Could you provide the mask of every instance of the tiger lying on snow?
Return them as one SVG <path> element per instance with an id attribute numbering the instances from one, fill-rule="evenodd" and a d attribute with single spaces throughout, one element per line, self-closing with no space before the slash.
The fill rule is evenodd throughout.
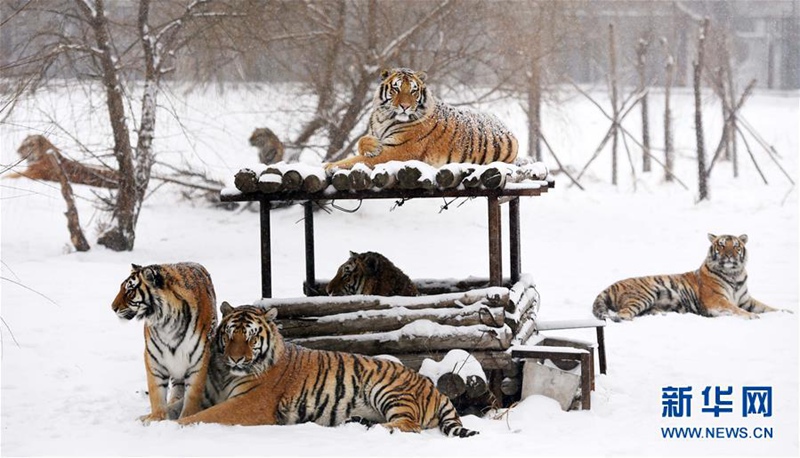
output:
<path id="1" fill-rule="evenodd" d="M 639 315 L 671 311 L 682 313 L 689 312 L 705 316 L 733 315 L 749 319 L 759 318 L 757 314 L 778 310 L 759 302 L 748 294 L 746 269 L 747 253 L 745 245 L 748 240 L 747 235 L 733 236 L 707 234 L 711 245 L 703 265 L 697 270 L 681 274 L 648 276 L 628 279 L 614 283 L 598 295 L 593 304 L 593 314 L 600 319 L 610 318 L 614 321 L 630 320 Z"/>

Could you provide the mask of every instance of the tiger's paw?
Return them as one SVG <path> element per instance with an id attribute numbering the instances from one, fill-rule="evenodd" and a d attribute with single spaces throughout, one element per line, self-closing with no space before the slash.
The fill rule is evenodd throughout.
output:
<path id="1" fill-rule="evenodd" d="M 370 151 L 365 151 L 364 156 L 367 157 L 376 157 L 380 155 L 382 151 L 383 147 L 379 144 L 374 150 Z"/>
<path id="2" fill-rule="evenodd" d="M 380 141 L 377 137 L 367 135 L 360 138 L 358 142 L 358 153 L 363 156 L 368 157 L 375 157 L 381 154 L 383 148 Z"/>
<path id="3" fill-rule="evenodd" d="M 390 431 L 390 433 L 394 433 L 397 430 L 403 432 L 411 432 L 418 433 L 422 431 L 422 429 L 419 424 L 415 422 L 408 419 L 398 419 L 385 423 L 381 423 L 381 427 L 382 426 Z"/>
<path id="4" fill-rule="evenodd" d="M 139 417 L 139 419 L 145 426 L 150 424 L 152 422 L 163 421 L 167 419 L 167 415 L 165 411 L 160 413 L 153 413 Z"/>

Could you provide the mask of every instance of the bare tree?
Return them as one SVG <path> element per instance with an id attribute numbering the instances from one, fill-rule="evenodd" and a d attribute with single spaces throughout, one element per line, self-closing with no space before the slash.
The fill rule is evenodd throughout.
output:
<path id="1" fill-rule="evenodd" d="M 156 124 L 157 101 L 164 75 L 172 70 L 177 55 L 193 40 L 202 35 L 199 31 L 216 27 L 222 17 L 231 16 L 229 6 L 218 0 L 205 0 L 158 2 L 139 0 L 137 4 L 115 4 L 116 10 L 109 11 L 105 0 L 91 0 L 55 1 L 33 0 L 20 6 L 26 12 L 17 19 L 36 18 L 29 42 L 20 42 L 14 52 L 17 60 L 3 69 L 16 83 L 15 95 L 34 90 L 57 76 L 76 76 L 80 84 L 92 84 L 93 80 L 99 79 L 104 89 L 109 123 L 113 136 L 113 151 L 119 178 L 118 188 L 110 202 L 113 223 L 97 242 L 117 251 L 133 250 L 136 227 L 154 163 L 153 142 Z M 138 93 L 140 109 L 137 117 L 129 109 L 131 98 L 136 97 L 132 92 Z"/>
<path id="2" fill-rule="evenodd" d="M 351 152 L 359 135 L 354 132 L 369 111 L 372 95 L 380 80 L 381 70 L 402 65 L 425 71 L 442 87 L 449 81 L 436 77 L 446 70 L 467 69 L 470 63 L 476 67 L 481 66 L 477 57 L 484 48 L 478 41 L 482 31 L 469 18 L 475 19 L 483 6 L 480 2 L 456 2 L 452 0 L 400 3 L 387 0 L 333 0 L 323 2 L 290 2 L 283 17 L 293 35 L 291 52 L 286 52 L 285 43 L 272 42 L 272 49 L 284 47 L 282 51 L 275 50 L 280 65 L 293 71 L 293 77 L 304 84 L 308 92 L 316 96 L 314 112 L 303 124 L 295 137 L 288 143 L 296 148 L 309 146 L 313 138 L 324 138 L 324 151 L 321 155 L 325 161 L 337 160 Z"/>
<path id="3" fill-rule="evenodd" d="M 708 181 L 708 176 L 706 172 L 706 163 L 702 117 L 701 87 L 702 81 L 702 70 L 704 65 L 705 45 L 706 36 L 708 32 L 709 18 L 704 18 L 700 27 L 697 48 L 697 57 L 693 64 L 694 97 L 695 107 L 695 123 L 697 150 L 698 178 L 699 193 L 698 200 L 705 200 L 709 198 Z"/>

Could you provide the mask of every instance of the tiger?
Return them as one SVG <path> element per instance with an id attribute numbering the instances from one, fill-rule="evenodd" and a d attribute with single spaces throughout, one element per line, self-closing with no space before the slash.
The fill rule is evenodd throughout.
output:
<path id="1" fill-rule="evenodd" d="M 170 383 L 172 384 L 170 403 L 177 404 L 180 418 L 186 417 L 201 411 L 211 356 L 211 342 L 217 319 L 215 290 L 210 275 L 204 267 L 196 263 L 186 262 L 173 264 L 157 264 L 144 267 L 134 264 L 129 277 L 121 283 L 119 292 L 112 304 L 112 309 L 120 318 L 128 320 L 139 319 L 145 321 L 144 332 L 145 345 L 144 358 L 151 412 L 139 418 L 144 423 L 172 419 L 166 402 Z"/>
<path id="2" fill-rule="evenodd" d="M 748 319 L 760 318 L 758 314 L 778 310 L 762 303 L 750 296 L 747 286 L 747 274 L 745 268 L 748 257 L 746 247 L 748 236 L 716 235 L 708 233 L 708 238 L 711 243 L 705 260 L 699 269 L 681 274 L 649 276 L 625 279 L 613 284 L 599 294 L 593 304 L 593 314 L 600 319 L 609 318 L 614 321 L 630 320 L 639 315 L 665 312 L 692 313 L 708 317 L 732 315 Z"/>
<path id="3" fill-rule="evenodd" d="M 335 276 L 326 287 L 326 292 L 331 296 L 354 295 L 359 294 L 385 296 L 416 296 L 420 294 L 417 288 L 407 275 L 384 256 L 379 253 L 373 252 L 358 253 L 351 251 L 349 259 L 339 267 Z"/>
<path id="4" fill-rule="evenodd" d="M 451 401 L 438 391 L 431 380 L 396 362 L 349 353 L 309 349 L 284 341 L 274 321 L 278 309 L 246 305 L 234 307 L 224 301 L 220 308 L 222 318 L 215 339 L 212 382 L 216 383 L 217 404 L 191 416 L 181 418 L 177 422 L 182 425 L 198 423 L 219 423 L 229 425 L 288 425 L 312 422 L 324 426 L 335 426 L 351 420 L 377 422 L 391 431 L 416 432 L 437 426 L 447 436 L 468 437 L 479 433 L 464 427 Z"/>
<path id="5" fill-rule="evenodd" d="M 453 162 L 487 164 L 496 161 L 513 163 L 517 156 L 518 140 L 495 116 L 461 109 L 437 100 L 426 87 L 426 73 L 405 68 L 396 68 L 382 71 L 380 84 L 375 94 L 367 133 L 357 141 L 358 155 L 326 164 L 325 169 L 330 170 L 335 168 L 348 169 L 358 163 L 363 163 L 370 167 L 390 161 L 420 160 L 436 167 Z"/>
<path id="6" fill-rule="evenodd" d="M 252 133 L 249 139 L 249 143 L 258 149 L 259 161 L 264 164 L 270 164 L 279 162 L 284 159 L 284 145 L 272 130 L 266 127 L 264 128 L 256 128 Z"/>
<path id="7" fill-rule="evenodd" d="M 26 137 L 18 149 L 18 153 L 22 159 L 26 160 L 27 166 L 24 171 L 6 174 L 3 178 L 18 178 L 23 177 L 36 180 L 59 182 L 62 171 L 70 183 L 113 189 L 118 188 L 119 174 L 114 170 L 98 166 L 86 165 L 64 157 L 59 150 L 46 137 L 37 134 Z M 55 168 L 60 167 L 60 171 Z"/>

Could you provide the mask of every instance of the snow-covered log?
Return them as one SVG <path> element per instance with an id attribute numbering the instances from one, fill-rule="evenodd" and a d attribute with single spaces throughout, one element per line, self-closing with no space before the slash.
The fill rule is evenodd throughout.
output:
<path id="1" fill-rule="evenodd" d="M 424 189 L 428 190 L 435 189 L 435 169 L 429 165 L 418 161 L 409 161 L 397 171 L 396 176 L 398 186 L 403 189 Z"/>
<path id="2" fill-rule="evenodd" d="M 331 183 L 337 191 L 348 191 L 350 188 L 349 173 L 351 172 L 348 170 L 336 170 L 330 178 Z"/>
<path id="3" fill-rule="evenodd" d="M 489 166 L 484 168 L 480 175 L 480 182 L 483 187 L 487 189 L 497 189 L 501 188 L 505 185 L 507 173 L 506 167 L 493 166 Z"/>
<path id="4" fill-rule="evenodd" d="M 468 398 L 473 399 L 478 399 L 486 395 L 489 389 L 486 379 L 474 374 L 466 376 L 466 387 L 465 394 Z"/>
<path id="5" fill-rule="evenodd" d="M 455 349 L 474 350 L 505 350 L 509 348 L 512 337 L 511 329 L 507 326 L 496 328 L 484 325 L 462 326 L 443 325 L 423 320 L 417 320 L 398 330 L 386 332 L 355 335 L 300 338 L 286 340 L 310 348 L 343 351 L 371 355 L 386 353 L 393 354 Z"/>
<path id="6" fill-rule="evenodd" d="M 331 185 L 339 192 L 362 192 L 372 189 L 378 191 L 394 187 L 410 190 L 452 190 L 456 188 L 496 190 L 505 188 L 507 183 L 514 183 L 514 189 L 519 189 L 520 183 L 529 184 L 533 181 L 541 182 L 541 186 L 548 187 L 549 170 L 543 163 L 527 163 L 520 165 L 497 163 L 482 165 L 459 163 L 444 164 L 440 169 L 420 161 L 392 161 L 376 165 L 374 170 L 363 164 L 357 164 L 350 170 L 336 170 L 329 176 L 321 166 L 301 163 L 287 163 L 282 161 L 268 166 L 262 164 L 257 168 L 244 168 L 237 173 L 234 180 L 237 189 L 247 194 L 259 191 L 263 193 L 290 192 L 298 192 L 317 193 Z M 281 177 L 280 184 L 276 178 L 266 174 L 273 174 Z"/>
<path id="7" fill-rule="evenodd" d="M 302 190 L 309 193 L 316 193 L 321 191 L 327 187 L 327 181 L 324 174 L 310 174 L 304 177 L 302 186 Z"/>
<path id="8" fill-rule="evenodd" d="M 483 350 L 472 350 L 469 354 L 479 362 L 484 371 L 497 370 L 506 371 L 516 364 L 508 352 L 503 351 Z M 392 354 L 402 361 L 404 365 L 415 370 L 419 371 L 426 360 L 440 361 L 445 357 L 448 352 L 444 350 L 436 351 L 427 350 L 422 353 L 394 353 Z"/>
<path id="9" fill-rule="evenodd" d="M 508 301 L 509 293 L 508 288 L 498 287 L 490 287 L 470 291 L 429 296 L 404 297 L 364 296 L 366 295 L 334 297 L 323 296 L 288 299 L 261 299 L 255 304 L 267 308 L 273 307 L 278 309 L 278 320 L 315 317 L 373 310 L 386 310 L 394 308 L 417 309 L 460 308 L 478 303 L 491 307 L 505 307 Z"/>
<path id="10" fill-rule="evenodd" d="M 461 183 L 464 177 L 468 175 L 474 171 L 474 167 L 470 164 L 453 163 L 444 165 L 437 171 L 435 179 L 437 186 L 441 189 L 446 189 L 458 187 Z"/>
<path id="11" fill-rule="evenodd" d="M 458 374 L 450 372 L 441 375 L 436 384 L 437 389 L 449 398 L 453 399 L 465 393 L 466 391 L 466 381 Z"/>
<path id="12" fill-rule="evenodd" d="M 234 184 L 237 189 L 244 193 L 252 193 L 258 191 L 258 175 L 255 171 L 248 168 L 242 168 L 234 175 Z"/>
<path id="13" fill-rule="evenodd" d="M 284 172 L 282 176 L 282 186 L 283 190 L 288 191 L 296 191 L 301 189 L 303 185 L 303 178 L 299 171 L 290 169 Z"/>
<path id="14" fill-rule="evenodd" d="M 481 185 L 480 176 L 482 171 L 476 169 L 463 178 L 462 183 L 463 186 L 468 189 L 477 188 Z"/>
<path id="15" fill-rule="evenodd" d="M 388 189 L 394 186 L 396 179 L 395 174 L 390 171 L 385 164 L 378 164 L 373 171 L 371 175 L 372 184 L 374 188 L 381 189 Z"/>
<path id="16" fill-rule="evenodd" d="M 282 188 L 282 171 L 275 167 L 267 167 L 258 179 L 258 188 L 261 193 L 274 193 L 280 191 Z"/>
<path id="17" fill-rule="evenodd" d="M 356 191 L 360 191 L 368 189 L 372 186 L 371 170 L 363 164 L 355 164 L 351 170 L 348 176 L 349 189 Z"/>
<path id="18" fill-rule="evenodd" d="M 277 320 L 283 336 L 288 337 L 332 336 L 337 335 L 360 334 L 368 332 L 380 332 L 396 330 L 408 324 L 418 320 L 426 320 L 444 325 L 459 326 L 468 326 L 481 324 L 493 327 L 502 327 L 504 323 L 504 310 L 500 307 L 491 308 L 479 303 L 458 308 L 439 308 L 409 309 L 398 307 L 386 310 L 379 310 L 361 311 L 316 317 L 297 319 Z"/>

